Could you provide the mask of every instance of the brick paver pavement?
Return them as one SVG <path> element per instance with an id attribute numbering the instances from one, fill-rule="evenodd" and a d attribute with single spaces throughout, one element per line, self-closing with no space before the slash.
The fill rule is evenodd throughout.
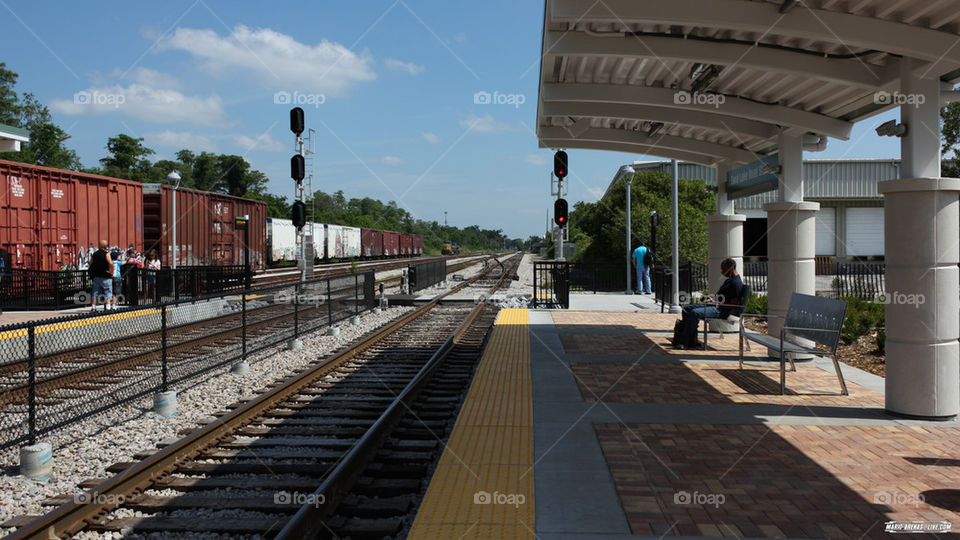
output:
<path id="1" fill-rule="evenodd" d="M 704 535 L 774 537 L 885 538 L 884 521 L 948 521 L 960 524 L 960 471 L 953 457 L 960 454 L 960 428 L 915 428 L 890 426 L 676 425 L 649 424 L 595 424 L 595 428 L 633 534 Z"/>

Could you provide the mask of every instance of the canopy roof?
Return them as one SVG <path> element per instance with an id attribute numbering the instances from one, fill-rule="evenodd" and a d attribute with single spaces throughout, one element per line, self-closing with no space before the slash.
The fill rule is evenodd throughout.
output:
<path id="1" fill-rule="evenodd" d="M 780 131 L 848 139 L 855 122 L 895 107 L 902 65 L 925 77 L 940 77 L 945 89 L 960 81 L 960 0 L 546 0 L 537 131 L 541 147 L 599 149 L 660 156 L 711 165 L 723 161 L 744 164 L 775 150 Z"/>

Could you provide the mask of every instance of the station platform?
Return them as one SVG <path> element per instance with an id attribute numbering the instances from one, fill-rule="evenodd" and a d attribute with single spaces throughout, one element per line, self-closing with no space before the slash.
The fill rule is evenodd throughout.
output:
<path id="1" fill-rule="evenodd" d="M 950 522 L 954 536 L 960 527 L 960 423 L 899 419 L 884 412 L 883 378 L 843 365 L 850 395 L 842 396 L 830 361 L 797 362 L 797 372 L 787 372 L 788 395 L 779 395 L 779 364 L 766 358 L 766 349 L 754 348 L 743 372 L 737 369 L 738 342 L 735 336 L 711 337 L 709 351 L 675 351 L 668 345 L 676 315 L 662 314 L 649 296 L 571 295 L 571 310 L 502 310 L 458 420 L 413 526 L 410 538 L 481 538 L 600 539 L 681 537 L 714 538 L 886 538 L 887 522 Z"/>

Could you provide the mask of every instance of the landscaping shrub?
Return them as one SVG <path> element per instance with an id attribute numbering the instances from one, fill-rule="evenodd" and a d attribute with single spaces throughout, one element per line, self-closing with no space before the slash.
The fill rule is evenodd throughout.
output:
<path id="1" fill-rule="evenodd" d="M 855 343 L 859 338 L 876 328 L 880 328 L 884 325 L 885 317 L 884 304 L 852 297 L 841 298 L 848 302 L 845 322 L 841 334 L 841 338 L 845 344 Z"/>
<path id="2" fill-rule="evenodd" d="M 755 292 L 751 291 L 749 299 L 748 299 L 745 312 L 751 314 L 759 314 L 766 315 L 768 311 L 768 299 L 766 294 L 761 295 Z"/>

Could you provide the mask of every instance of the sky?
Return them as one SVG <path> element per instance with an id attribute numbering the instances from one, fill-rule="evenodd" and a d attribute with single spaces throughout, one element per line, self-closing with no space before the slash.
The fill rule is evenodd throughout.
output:
<path id="1" fill-rule="evenodd" d="M 538 148 L 535 131 L 543 13 L 542 1 L 457 2 L 424 0 L 353 2 L 264 2 L 203 0 L 148 2 L 50 2 L 0 0 L 0 31 L 8 45 L 0 59 L 19 75 L 17 93 L 32 92 L 51 109 L 55 122 L 72 135 L 67 145 L 77 151 L 84 166 L 95 166 L 106 153 L 106 138 L 122 133 L 143 138 L 159 159 L 172 159 L 180 148 L 240 155 L 269 177 L 268 191 L 293 199 L 294 183 L 289 177 L 289 159 L 294 150 L 294 136 L 289 130 L 289 107 L 299 104 L 305 111 L 307 127 L 314 130 L 313 189 L 396 202 L 419 219 L 443 222 L 445 210 L 451 225 L 501 229 L 512 238 L 543 233 L 551 202 L 549 182 L 553 152 Z M 621 164 L 657 157 L 601 151 L 569 150 L 568 201 L 597 201 Z M 848 141 L 831 140 L 826 152 L 804 154 L 806 159 L 899 158 L 898 140 L 878 137 L 873 128 L 898 114 L 895 110 L 859 123 Z"/>

